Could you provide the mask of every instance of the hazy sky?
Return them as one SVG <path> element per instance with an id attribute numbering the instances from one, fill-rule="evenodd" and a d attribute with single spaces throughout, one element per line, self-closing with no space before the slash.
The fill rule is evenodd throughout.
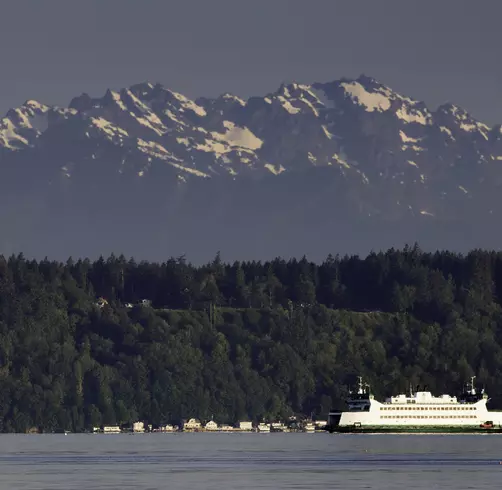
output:
<path id="1" fill-rule="evenodd" d="M 172 0 L 154 1 L 108 0 L 1 0 L 0 33 L 0 114 L 32 97 L 44 102 L 66 105 L 72 97 L 84 92 L 100 97 L 108 87 L 119 88 L 147 80 L 158 82 L 191 96 L 212 96 L 228 91 L 245 97 L 274 91 L 282 81 L 329 81 L 345 76 L 371 75 L 402 93 L 423 100 L 432 107 L 447 101 L 462 105 L 475 116 L 489 123 L 502 122 L 502 64 L 500 60 L 500 27 L 502 16 L 502 0 L 442 0 Z"/>

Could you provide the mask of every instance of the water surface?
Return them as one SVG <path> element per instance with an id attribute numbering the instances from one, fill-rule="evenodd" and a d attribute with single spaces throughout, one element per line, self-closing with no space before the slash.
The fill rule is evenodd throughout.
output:
<path id="1" fill-rule="evenodd" d="M 31 490 L 80 489 L 93 490 L 218 489 L 369 489 L 381 490 L 404 489 L 480 490 L 500 488 L 502 479 L 502 435 L 358 435 L 302 434 L 201 434 L 20 435 L 0 435 L 0 490 Z"/>

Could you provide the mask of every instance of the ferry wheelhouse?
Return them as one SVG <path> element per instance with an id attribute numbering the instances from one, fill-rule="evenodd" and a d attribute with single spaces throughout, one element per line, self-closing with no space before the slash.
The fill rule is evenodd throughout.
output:
<path id="1" fill-rule="evenodd" d="M 459 398 L 445 394 L 438 396 L 434 396 L 428 391 L 410 390 L 410 395 L 400 394 L 389 398 L 382 402 L 377 401 L 371 393 L 369 385 L 359 378 L 359 386 L 355 394 L 351 392 L 347 400 L 348 410 L 343 412 L 334 411 L 330 412 L 327 428 L 330 432 L 478 432 L 483 431 L 502 432 L 502 412 L 490 411 L 487 408 L 488 397 L 484 390 L 476 390 L 473 376 L 469 388 L 464 391 Z"/>

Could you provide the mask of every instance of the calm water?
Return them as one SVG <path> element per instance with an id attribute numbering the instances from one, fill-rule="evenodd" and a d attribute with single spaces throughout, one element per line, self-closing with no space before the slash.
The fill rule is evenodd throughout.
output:
<path id="1" fill-rule="evenodd" d="M 349 489 L 432 489 L 500 489 L 502 477 L 502 435 L 332 435 L 324 434 L 175 434 L 111 435 L 0 435 L 0 490 L 65 489 L 106 490 L 203 489 Z"/>

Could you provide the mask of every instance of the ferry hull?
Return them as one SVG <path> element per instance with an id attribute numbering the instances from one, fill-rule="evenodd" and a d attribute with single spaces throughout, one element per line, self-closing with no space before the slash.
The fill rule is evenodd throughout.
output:
<path id="1" fill-rule="evenodd" d="M 486 428 L 477 426 L 359 426 L 337 426 L 335 427 L 327 427 L 327 430 L 331 433 L 350 433 L 354 434 L 361 433 L 369 433 L 373 434 L 380 433 L 404 433 L 415 434 L 420 433 L 424 434 L 435 433 L 460 433 L 467 434 L 471 433 L 482 434 L 498 434 L 502 433 L 502 427 L 498 426 L 490 428 Z"/>

